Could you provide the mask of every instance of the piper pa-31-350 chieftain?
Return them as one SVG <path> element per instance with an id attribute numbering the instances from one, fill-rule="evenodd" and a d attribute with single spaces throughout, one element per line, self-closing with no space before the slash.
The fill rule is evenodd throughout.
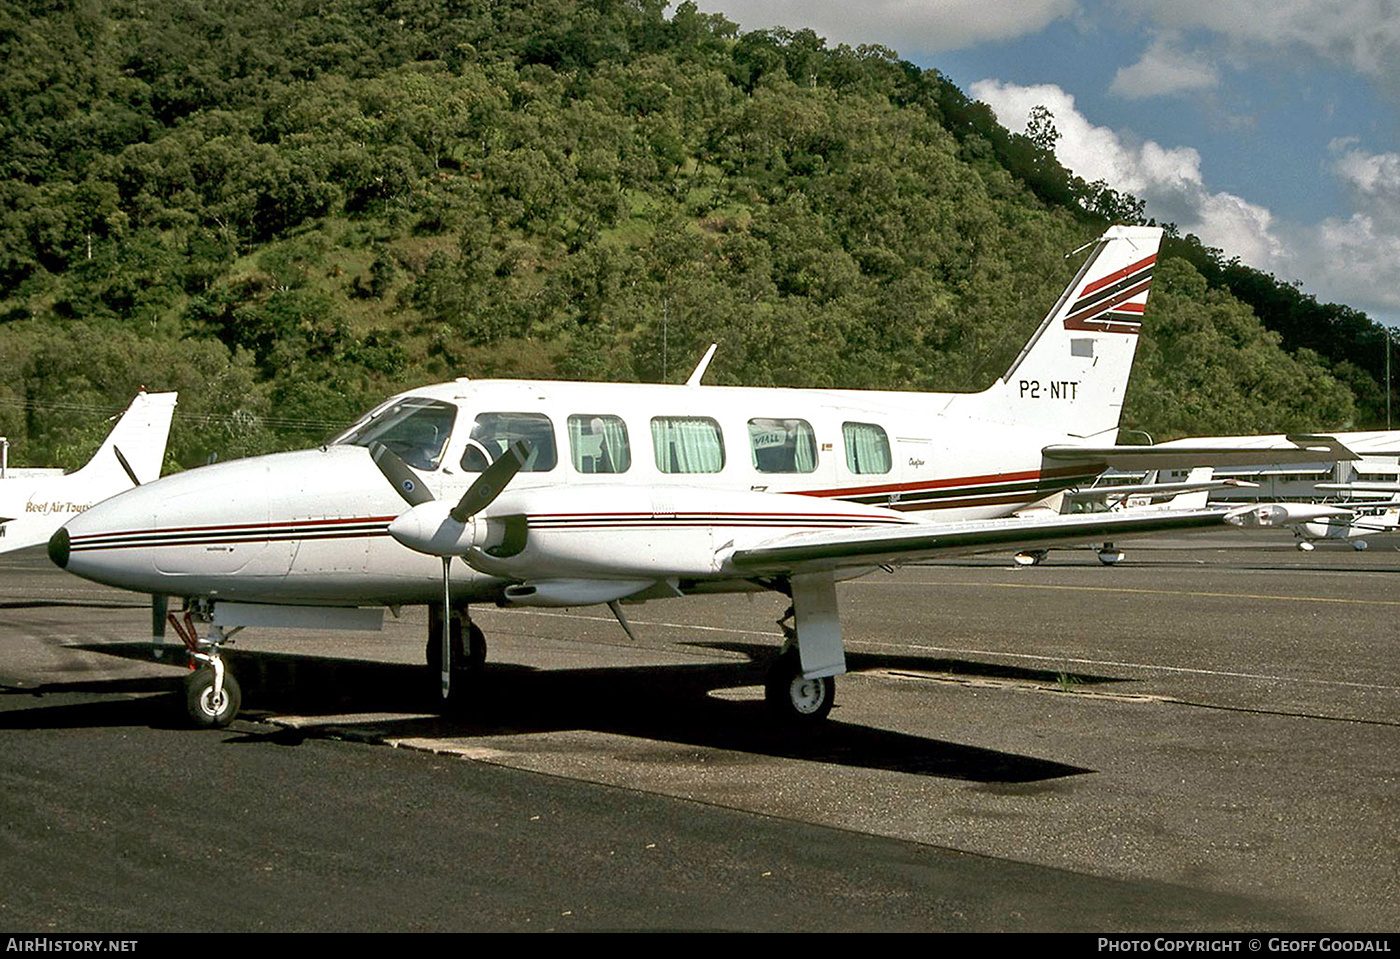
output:
<path id="1" fill-rule="evenodd" d="M 155 479 L 160 475 L 177 394 L 173 392 L 150 394 L 140 391 L 87 464 L 69 473 L 61 469 L 8 468 L 8 443 L 0 437 L 0 553 L 45 543 L 63 523 L 92 504 L 130 488 Z"/>
<path id="2" fill-rule="evenodd" d="M 142 486 L 80 514 L 52 537 L 49 553 L 57 564 L 83 577 L 136 591 L 185 597 L 210 630 L 198 639 L 189 618 L 180 630 L 196 662 L 185 696 L 193 719 L 206 726 L 227 723 L 238 710 L 239 689 L 218 654 L 229 630 L 248 625 L 377 628 L 386 606 L 430 604 L 429 661 L 440 663 L 444 697 L 463 686 L 453 671 L 480 666 L 485 640 L 464 614 L 471 603 L 555 607 L 607 604 L 628 629 L 619 603 L 711 591 L 772 589 L 792 598 L 786 645 L 768 674 L 768 701 L 794 720 L 823 718 L 832 705 L 835 676 L 846 671 L 836 581 L 889 565 L 935 556 L 1105 539 L 1133 532 L 1197 528 L 1222 522 L 1225 510 L 1015 518 L 1011 511 L 1101 472 L 1115 447 L 1082 447 L 1113 440 L 1160 240 L 1157 228 L 1113 227 L 1096 243 L 1076 277 L 1006 374 L 980 394 L 933 394 L 701 386 L 704 361 L 685 385 L 457 380 L 392 397 L 324 447 L 205 466 Z"/>

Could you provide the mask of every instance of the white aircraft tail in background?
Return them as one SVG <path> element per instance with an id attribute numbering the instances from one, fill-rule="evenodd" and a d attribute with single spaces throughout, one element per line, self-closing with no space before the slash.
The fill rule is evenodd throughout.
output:
<path id="1" fill-rule="evenodd" d="M 59 469 L 8 468 L 8 443 L 0 460 L 0 553 L 45 543 L 57 528 L 91 505 L 123 491 L 155 480 L 160 475 L 177 394 L 173 392 L 149 394 L 140 391 L 88 463 L 74 472 Z"/>

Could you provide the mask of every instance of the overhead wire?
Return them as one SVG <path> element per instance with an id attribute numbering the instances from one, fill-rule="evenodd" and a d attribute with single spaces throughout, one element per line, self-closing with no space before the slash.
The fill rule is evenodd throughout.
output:
<path id="1" fill-rule="evenodd" d="M 0 397 L 0 408 L 21 409 L 25 411 L 74 413 L 109 419 L 120 415 L 127 406 L 96 405 L 59 400 L 39 402 Z M 243 411 L 258 424 L 277 432 L 289 431 L 322 433 L 329 435 L 343 430 L 354 421 L 333 421 L 316 418 L 303 418 L 279 415 L 269 416 Z M 173 415 L 174 420 L 188 425 L 208 427 L 238 423 L 240 410 L 229 413 L 197 413 L 181 410 L 178 404 Z"/>

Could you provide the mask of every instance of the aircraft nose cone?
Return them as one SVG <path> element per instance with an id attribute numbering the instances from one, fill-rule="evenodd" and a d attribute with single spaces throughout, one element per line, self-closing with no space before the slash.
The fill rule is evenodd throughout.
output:
<path id="1" fill-rule="evenodd" d="M 70 536 L 66 528 L 60 527 L 50 538 L 47 549 L 48 555 L 52 562 L 61 568 L 67 568 L 70 556 Z"/>

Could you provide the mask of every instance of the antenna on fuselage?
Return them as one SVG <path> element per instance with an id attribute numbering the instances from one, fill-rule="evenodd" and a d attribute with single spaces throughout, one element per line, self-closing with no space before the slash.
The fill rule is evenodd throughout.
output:
<path id="1" fill-rule="evenodd" d="M 686 382 L 686 386 L 697 386 L 701 385 L 701 380 L 709 365 L 711 360 L 717 349 L 717 343 L 712 343 Z"/>

